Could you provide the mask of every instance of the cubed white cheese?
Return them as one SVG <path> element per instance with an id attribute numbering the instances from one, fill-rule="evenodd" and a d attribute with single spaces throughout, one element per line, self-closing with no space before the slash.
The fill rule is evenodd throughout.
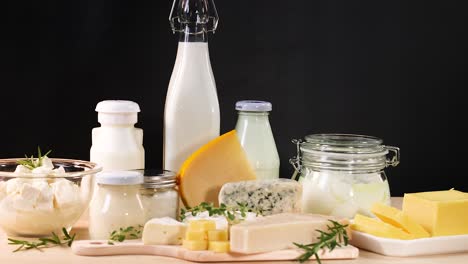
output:
<path id="1" fill-rule="evenodd" d="M 76 203 L 80 201 L 80 191 L 79 187 L 72 182 L 68 180 L 64 179 L 59 179 L 52 183 L 51 185 L 53 189 L 56 205 L 58 207 L 64 207 L 71 204 Z"/>
<path id="2" fill-rule="evenodd" d="M 40 180 L 34 180 L 32 184 L 33 186 L 34 187 L 40 191 L 40 194 L 37 200 L 36 206 L 34 207 L 38 210 L 47 211 L 52 211 L 54 208 L 53 204 L 54 194 L 53 188 L 49 185 L 47 181 L 42 179 Z"/>
<path id="3" fill-rule="evenodd" d="M 14 194 L 18 194 L 20 191 L 21 187 L 24 183 L 29 182 L 25 179 L 19 178 L 13 178 L 15 179 L 11 179 L 6 182 L 6 191 L 7 195 Z"/>
<path id="4" fill-rule="evenodd" d="M 212 220 L 214 221 L 216 225 L 216 229 L 220 229 L 223 230 L 228 228 L 229 224 L 226 218 L 226 217 L 218 215 L 210 216 L 209 217 L 209 213 L 206 211 L 204 212 L 199 213 L 195 216 L 194 216 L 190 213 L 186 213 L 184 221 L 186 223 L 193 220 Z"/>
<path id="5" fill-rule="evenodd" d="M 302 187 L 297 181 L 286 179 L 277 179 L 275 180 L 261 180 L 234 182 L 224 184 L 219 193 L 219 203 L 223 203 L 229 206 L 235 206 L 239 203 L 247 204 L 247 207 L 264 215 L 270 215 L 272 214 L 301 212 Z"/>
<path id="6" fill-rule="evenodd" d="M 0 181 L 0 200 L 1 200 L 7 195 L 6 190 L 6 182 L 2 181 Z"/>
<path id="7" fill-rule="evenodd" d="M 22 165 L 18 165 L 15 170 L 14 173 L 16 174 L 20 174 L 29 173 L 32 171 L 30 170 L 26 167 Z"/>
<path id="8" fill-rule="evenodd" d="M 146 245 L 181 245 L 184 238 L 187 227 L 188 226 L 184 223 L 179 222 L 169 217 L 162 218 L 155 218 L 150 220 L 145 224 L 142 236 L 143 243 Z"/>

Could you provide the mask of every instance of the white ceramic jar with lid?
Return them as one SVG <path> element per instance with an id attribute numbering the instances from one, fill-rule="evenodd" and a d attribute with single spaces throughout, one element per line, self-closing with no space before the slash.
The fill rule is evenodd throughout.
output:
<path id="1" fill-rule="evenodd" d="M 290 160 L 296 171 L 293 178 L 300 174 L 299 180 L 303 186 L 303 193 L 302 206 L 304 212 L 352 218 L 358 213 L 371 216 L 370 209 L 374 203 L 379 202 L 390 205 L 390 192 L 387 178 L 384 169 L 389 166 L 398 166 L 400 153 L 398 148 L 384 145 L 381 139 L 368 136 L 344 134 L 313 134 L 305 137 L 305 141 L 299 140 L 292 140 L 297 146 L 297 156 Z M 389 153 L 394 154 L 388 158 Z"/>
<path id="2" fill-rule="evenodd" d="M 140 172 L 132 171 L 109 171 L 96 174 L 96 181 L 98 186 L 93 199 L 90 205 L 89 214 L 89 234 L 91 239 L 109 239 L 110 234 L 115 230 L 122 228 L 127 228 L 131 226 L 137 229 L 143 228 L 145 221 L 145 210 L 140 195 L 140 187 L 143 182 L 143 176 Z"/>
<path id="3" fill-rule="evenodd" d="M 141 171 L 144 175 L 144 180 L 140 190 L 141 197 L 145 211 L 145 217 L 146 221 L 155 218 L 170 217 L 174 219 L 177 219 L 179 207 L 179 197 L 176 184 L 176 173 L 168 170 L 145 170 Z"/>
<path id="4" fill-rule="evenodd" d="M 270 102 L 250 100 L 236 102 L 236 110 L 238 110 L 238 118 L 236 126 L 236 131 L 241 144 L 246 152 L 248 159 L 254 170 L 258 179 L 272 179 L 279 178 L 279 170 L 280 162 L 278 153 L 273 135 L 269 121 L 269 113 L 272 109 L 272 105 Z"/>
<path id="5" fill-rule="evenodd" d="M 98 103 L 96 107 L 98 114 L 98 121 L 102 126 L 92 130 L 92 146 L 90 152 L 90 160 L 102 166 L 104 171 L 121 170 L 130 170 L 143 169 L 145 165 L 145 152 L 143 146 L 143 129 L 133 127 L 138 121 L 138 113 L 140 109 L 139 105 L 135 102 L 122 100 L 106 100 Z"/>

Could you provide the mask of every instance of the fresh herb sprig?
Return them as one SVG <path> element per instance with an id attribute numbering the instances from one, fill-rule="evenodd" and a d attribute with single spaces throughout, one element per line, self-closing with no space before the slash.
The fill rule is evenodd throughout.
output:
<path id="1" fill-rule="evenodd" d="M 31 170 L 32 170 L 38 167 L 42 166 L 42 162 L 44 158 L 48 156 L 52 151 L 50 150 L 43 155 L 42 155 L 40 147 L 38 145 L 37 152 L 38 150 L 38 154 L 37 158 L 34 158 L 34 156 L 32 154 L 29 158 L 26 154 L 25 157 L 26 159 L 17 161 L 18 164 L 23 166 Z"/>
<path id="2" fill-rule="evenodd" d="M 58 246 L 62 246 L 66 245 L 70 248 L 75 238 L 76 234 L 70 235 L 66 229 L 62 227 L 62 231 L 64 236 L 61 238 L 55 233 L 53 231 L 51 237 L 47 238 L 39 238 L 38 241 L 32 241 L 20 240 L 9 238 L 8 237 L 9 245 L 18 245 L 19 247 L 12 252 L 17 252 L 21 250 L 25 250 L 36 249 L 41 251 L 42 248 L 46 248 Z"/>
<path id="3" fill-rule="evenodd" d="M 320 258 L 318 253 L 322 249 L 327 249 L 330 251 L 334 250 L 336 247 L 340 247 L 348 245 L 349 239 L 347 234 L 346 229 L 348 225 L 343 225 L 333 220 L 329 220 L 332 225 L 327 226 L 328 231 L 315 230 L 320 233 L 320 236 L 318 237 L 319 241 L 315 243 L 305 245 L 303 244 L 294 243 L 294 245 L 306 251 L 298 259 L 301 263 L 307 261 L 314 255 L 318 264 L 321 264 Z"/>
<path id="4" fill-rule="evenodd" d="M 242 218 L 246 218 L 247 212 L 253 212 L 253 210 L 249 208 L 246 203 L 237 203 L 237 206 L 228 206 L 223 203 L 221 203 L 219 207 L 215 207 L 212 203 L 203 202 L 199 205 L 191 208 L 184 209 L 182 208 L 180 212 L 180 220 L 182 221 L 186 218 L 186 214 L 189 213 L 193 216 L 197 216 L 200 213 L 204 212 L 208 212 L 209 216 L 215 216 L 213 215 L 224 216 L 231 223 L 236 223 L 242 220 L 238 218 L 239 214 Z"/>
<path id="5" fill-rule="evenodd" d="M 109 237 L 108 242 L 109 245 L 114 245 L 114 242 L 122 242 L 126 239 L 135 239 L 140 238 L 143 227 L 142 225 L 138 225 L 137 227 L 131 226 L 129 226 L 125 228 L 120 228 L 117 230 L 112 231 Z"/>

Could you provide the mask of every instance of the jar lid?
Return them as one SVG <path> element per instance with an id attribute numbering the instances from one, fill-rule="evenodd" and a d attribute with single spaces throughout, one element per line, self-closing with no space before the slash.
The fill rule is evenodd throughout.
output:
<path id="1" fill-rule="evenodd" d="M 370 136 L 349 134 L 314 134 L 305 136 L 305 141 L 300 148 L 305 151 L 310 150 L 315 150 L 325 152 L 348 154 L 368 154 L 379 153 L 384 155 L 388 152 L 382 144 L 383 140 L 379 138 Z"/>
<path id="2" fill-rule="evenodd" d="M 140 112 L 140 108 L 138 104 L 132 101 L 124 100 L 105 100 L 98 103 L 95 110 L 96 112 L 105 113 L 136 113 Z"/>
<path id="3" fill-rule="evenodd" d="M 238 101 L 236 104 L 236 110 L 240 111 L 257 112 L 268 112 L 272 110 L 272 105 L 271 103 L 266 101 L 248 100 L 244 100 L 242 101 Z"/>
<path id="4" fill-rule="evenodd" d="M 96 181 L 98 184 L 117 185 L 137 185 L 143 183 L 143 177 L 142 173 L 135 171 L 107 171 L 105 172 L 101 172 L 96 175 Z"/>
<path id="5" fill-rule="evenodd" d="M 143 188 L 153 189 L 158 188 L 163 188 L 174 187 L 176 184 L 176 178 L 177 174 L 175 172 L 167 170 L 149 169 L 145 169 L 147 170 L 136 170 L 139 172 L 143 175 L 144 175 L 144 181 L 142 185 Z"/>

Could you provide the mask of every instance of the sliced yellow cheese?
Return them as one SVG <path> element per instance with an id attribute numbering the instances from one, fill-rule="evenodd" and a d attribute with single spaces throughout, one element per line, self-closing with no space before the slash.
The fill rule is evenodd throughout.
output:
<path id="1" fill-rule="evenodd" d="M 189 231 L 199 231 L 206 232 L 214 230 L 216 230 L 216 222 L 212 220 L 207 220 L 201 219 L 199 220 L 193 220 L 189 222 L 189 226 L 188 227 Z"/>
<path id="2" fill-rule="evenodd" d="M 357 214 L 354 219 L 354 223 L 351 226 L 352 229 L 362 232 L 370 234 L 375 236 L 388 238 L 408 240 L 415 237 L 401 229 L 391 225 L 383 222 L 377 219 Z"/>
<path id="3" fill-rule="evenodd" d="M 407 214 L 396 208 L 380 203 L 376 203 L 371 207 L 371 212 L 375 214 L 378 218 L 384 222 L 392 225 L 398 228 L 400 228 L 414 236 L 414 238 L 419 238 L 430 237 L 430 234 L 420 225 L 410 218 Z"/>
<path id="4" fill-rule="evenodd" d="M 199 241 L 203 241 L 208 239 L 207 236 L 207 232 L 205 231 L 194 231 L 190 230 L 186 232 L 185 237 L 186 240 Z"/>
<path id="5" fill-rule="evenodd" d="M 443 236 L 468 234 L 468 193 L 466 193 L 454 190 L 447 190 L 445 191 L 426 192 L 405 194 L 403 202 L 403 211 L 411 218 L 421 225 L 433 236 Z"/>
<path id="6" fill-rule="evenodd" d="M 208 240 L 211 241 L 228 241 L 228 231 L 226 230 L 211 230 L 209 231 L 208 232 Z"/>
<path id="7" fill-rule="evenodd" d="M 235 131 L 233 130 L 213 140 L 202 147 L 192 154 L 183 164 L 178 175 L 181 198 L 185 206 L 192 207 L 204 202 L 211 202 L 218 205 L 218 195 L 222 185 L 226 183 L 256 179 L 255 174 L 238 139 Z"/>
<path id="8" fill-rule="evenodd" d="M 207 250 L 208 246 L 208 241 L 204 240 L 201 241 L 189 240 L 184 239 L 182 245 L 182 247 L 187 249 L 190 250 L 196 251 Z"/>
<path id="9" fill-rule="evenodd" d="M 209 241 L 208 244 L 208 250 L 218 253 L 226 253 L 230 251 L 230 243 L 227 241 Z"/>

